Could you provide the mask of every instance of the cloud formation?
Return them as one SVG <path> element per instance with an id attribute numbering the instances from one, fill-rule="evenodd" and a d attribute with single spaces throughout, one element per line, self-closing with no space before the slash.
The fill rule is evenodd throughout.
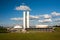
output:
<path id="1" fill-rule="evenodd" d="M 38 20 L 38 22 L 43 22 L 43 20 Z"/>
<path id="2" fill-rule="evenodd" d="M 28 6 L 22 5 L 17 7 L 16 6 L 16 10 L 31 10 Z"/>
<path id="3" fill-rule="evenodd" d="M 10 18 L 10 20 L 14 20 L 18 21 L 19 20 L 23 20 L 23 18 Z"/>
<path id="4" fill-rule="evenodd" d="M 44 15 L 43 15 L 45 19 L 47 19 L 51 18 L 51 15 L 46 14 Z"/>
<path id="5" fill-rule="evenodd" d="M 42 21 L 46 22 L 52 22 L 52 20 L 50 19 L 46 19 Z"/>
<path id="6" fill-rule="evenodd" d="M 54 12 L 50 13 L 52 14 L 48 14 L 38 15 L 31 15 L 29 16 L 30 22 L 30 24 L 32 20 L 32 22 L 37 24 L 39 21 L 42 25 L 42 23 L 46 23 L 50 25 L 49 23 L 54 23 L 54 22 L 58 23 L 59 22 L 60 24 L 60 13 Z M 19 18 L 21 17 L 17 18 L 11 18 L 11 20 L 17 20 L 15 21 L 23 20 L 23 18 Z"/>
<path id="7" fill-rule="evenodd" d="M 32 20 L 40 19 L 39 18 L 39 16 L 36 16 L 30 15 L 29 19 Z M 19 18 L 10 18 L 10 20 L 17 20 L 15 21 L 23 20 L 23 16 L 22 18 L 18 17 Z"/>
<path id="8" fill-rule="evenodd" d="M 54 12 L 50 13 L 54 16 L 60 16 L 60 13 Z"/>
<path id="9" fill-rule="evenodd" d="M 36 16 L 30 15 L 30 20 L 37 19 L 41 18 L 38 16 Z"/>
<path id="10" fill-rule="evenodd" d="M 56 22 L 60 22 L 60 18 L 57 18 L 53 20 Z"/>
<path id="11" fill-rule="evenodd" d="M 52 20 L 50 19 L 46 19 L 42 20 L 38 20 L 38 22 L 52 22 Z"/>

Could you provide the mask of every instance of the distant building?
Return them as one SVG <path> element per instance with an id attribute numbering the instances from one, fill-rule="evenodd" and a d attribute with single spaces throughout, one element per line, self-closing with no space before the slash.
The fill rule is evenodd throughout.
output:
<path id="1" fill-rule="evenodd" d="M 36 28 L 48 28 L 48 25 L 36 25 Z"/>
<path id="2" fill-rule="evenodd" d="M 28 31 L 32 30 L 30 31 L 36 31 L 39 32 L 37 31 L 42 32 L 53 32 L 55 28 L 54 27 L 50 27 L 47 25 L 36 25 L 36 27 L 32 28 L 27 28 L 24 30 Z M 7 30 L 13 33 L 14 32 L 22 32 L 23 28 L 22 26 L 18 25 L 15 26 L 10 28 L 7 28 Z"/>
<path id="3" fill-rule="evenodd" d="M 22 26 L 18 25 L 15 26 L 9 29 L 10 32 L 21 32 L 22 28 Z"/>
<path id="4" fill-rule="evenodd" d="M 23 27 L 19 25 L 15 25 L 17 26 L 14 26 L 14 28 L 21 28 Z"/>
<path id="5" fill-rule="evenodd" d="M 26 28 L 27 31 L 31 30 L 34 31 L 46 32 L 53 32 L 54 31 L 53 27 L 49 27 L 48 25 L 36 25 L 36 28 Z"/>

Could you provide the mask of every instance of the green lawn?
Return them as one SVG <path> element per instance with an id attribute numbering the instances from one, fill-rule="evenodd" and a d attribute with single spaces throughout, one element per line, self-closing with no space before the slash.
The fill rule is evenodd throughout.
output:
<path id="1" fill-rule="evenodd" d="M 55 32 L 42 32 L 30 33 L 0 33 L 0 40 L 60 40 L 60 28 L 57 28 Z"/>

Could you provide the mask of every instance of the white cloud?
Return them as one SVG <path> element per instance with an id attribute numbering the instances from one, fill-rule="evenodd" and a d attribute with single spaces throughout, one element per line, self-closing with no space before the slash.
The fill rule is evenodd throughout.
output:
<path id="1" fill-rule="evenodd" d="M 22 5 L 17 7 L 16 6 L 16 10 L 31 10 L 28 6 Z"/>
<path id="2" fill-rule="evenodd" d="M 36 16 L 30 15 L 30 18 L 39 18 L 39 16 Z"/>
<path id="3" fill-rule="evenodd" d="M 52 22 L 52 20 L 50 19 L 46 19 L 42 21 L 46 22 Z"/>
<path id="4" fill-rule="evenodd" d="M 29 19 L 33 21 L 34 20 L 39 19 L 39 16 L 36 16 L 30 15 Z M 10 18 L 10 20 L 22 20 L 24 19 L 19 17 L 17 18 Z"/>
<path id="5" fill-rule="evenodd" d="M 57 18 L 53 20 L 56 21 L 54 22 L 60 21 L 60 18 Z"/>
<path id="6" fill-rule="evenodd" d="M 35 19 L 39 19 L 41 17 L 37 16 L 30 15 L 30 20 Z"/>
<path id="7" fill-rule="evenodd" d="M 50 13 L 54 16 L 60 16 L 60 13 L 54 12 Z"/>
<path id="8" fill-rule="evenodd" d="M 18 21 L 19 20 L 23 20 L 23 18 L 10 18 L 10 20 L 14 20 Z"/>
<path id="9" fill-rule="evenodd" d="M 52 20 L 50 19 L 46 19 L 42 20 L 38 20 L 38 22 L 52 22 Z"/>
<path id="10" fill-rule="evenodd" d="M 45 16 L 43 17 L 47 19 L 51 18 L 51 15 L 46 14 L 42 16 Z"/>
<path id="11" fill-rule="evenodd" d="M 43 20 L 38 20 L 38 22 L 43 22 Z"/>

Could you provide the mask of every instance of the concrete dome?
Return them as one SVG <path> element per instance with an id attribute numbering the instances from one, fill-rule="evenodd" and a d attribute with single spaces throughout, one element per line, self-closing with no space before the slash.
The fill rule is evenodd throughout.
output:
<path id="1" fill-rule="evenodd" d="M 22 26 L 17 25 L 15 26 L 13 27 L 15 28 L 22 28 Z"/>
<path id="2" fill-rule="evenodd" d="M 16 7 L 16 10 L 31 10 L 28 6 L 24 5 L 20 5 L 22 6 Z"/>

